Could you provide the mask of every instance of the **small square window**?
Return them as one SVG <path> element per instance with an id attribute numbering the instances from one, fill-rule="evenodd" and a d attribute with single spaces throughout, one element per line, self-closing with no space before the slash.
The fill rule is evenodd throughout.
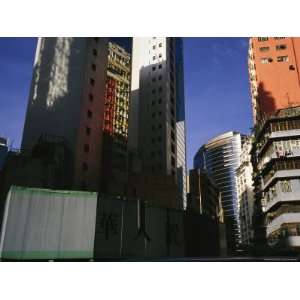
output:
<path id="1" fill-rule="evenodd" d="M 92 64 L 92 70 L 95 71 L 96 71 L 96 65 L 94 64 Z"/>
<path id="2" fill-rule="evenodd" d="M 152 48 L 153 50 L 157 48 L 156 47 L 154 44 Z"/>
<path id="3" fill-rule="evenodd" d="M 159 47 L 162 47 L 162 43 L 159 43 Z"/>
<path id="4" fill-rule="evenodd" d="M 88 118 L 92 118 L 92 113 L 89 109 L 87 112 L 87 114 Z"/>
<path id="5" fill-rule="evenodd" d="M 276 50 L 285 50 L 287 47 L 287 45 L 283 44 L 279 44 L 281 45 L 276 45 Z"/>
<path id="6" fill-rule="evenodd" d="M 172 142 L 171 147 L 172 154 L 173 152 L 175 155 L 175 146 Z"/>
<path id="7" fill-rule="evenodd" d="M 155 71 L 156 69 L 156 67 L 154 65 L 152 68 L 152 71 Z"/>
<path id="8" fill-rule="evenodd" d="M 160 104 L 162 103 L 162 99 L 160 98 L 158 101 L 159 105 Z"/>
<path id="9" fill-rule="evenodd" d="M 173 131 L 171 131 L 171 138 L 174 142 L 175 140 L 175 135 Z"/>
<path id="10" fill-rule="evenodd" d="M 96 49 L 93 49 L 93 54 L 96 58 L 97 57 L 98 53 Z"/>
<path id="11" fill-rule="evenodd" d="M 92 102 L 94 98 L 93 96 L 94 95 L 90 93 L 89 96 L 89 100 Z"/>
<path id="12" fill-rule="evenodd" d="M 288 56 L 280 56 L 278 57 L 277 58 L 277 62 L 288 62 Z"/>
<path id="13" fill-rule="evenodd" d="M 162 78 L 161 74 L 158 78 L 158 80 L 161 80 Z"/>
<path id="14" fill-rule="evenodd" d="M 87 144 L 85 144 L 84 147 L 84 152 L 88 153 L 90 149 L 89 145 Z"/>
<path id="15" fill-rule="evenodd" d="M 156 59 L 156 55 L 155 57 L 154 55 L 152 59 L 155 60 Z"/>
<path id="16" fill-rule="evenodd" d="M 175 167 L 176 163 L 176 161 L 174 157 L 175 156 L 172 156 L 171 161 L 172 166 Z"/>
<path id="17" fill-rule="evenodd" d="M 173 119 L 171 121 L 171 125 L 174 130 L 175 128 L 175 123 Z"/>
<path id="18" fill-rule="evenodd" d="M 159 58 L 163 57 L 162 56 L 162 54 L 159 54 Z"/>
<path id="19" fill-rule="evenodd" d="M 268 37 L 258 37 L 258 40 L 259 42 L 268 41 Z"/>
<path id="20" fill-rule="evenodd" d="M 264 64 L 268 64 L 272 62 L 272 58 L 261 58 L 261 63 Z"/>
<path id="21" fill-rule="evenodd" d="M 93 87 L 95 84 L 95 80 L 91 78 L 90 79 L 90 83 Z"/>
<path id="22" fill-rule="evenodd" d="M 88 165 L 85 161 L 82 165 L 82 169 L 83 171 L 87 171 L 88 169 Z"/>
<path id="23" fill-rule="evenodd" d="M 86 128 L 86 134 L 89 135 L 90 135 L 91 131 L 91 128 L 87 127 Z"/>
<path id="24" fill-rule="evenodd" d="M 162 69 L 162 65 L 160 64 L 158 68 L 161 69 Z"/>
<path id="25" fill-rule="evenodd" d="M 265 52 L 269 51 L 269 47 L 261 47 L 259 48 L 260 52 Z"/>

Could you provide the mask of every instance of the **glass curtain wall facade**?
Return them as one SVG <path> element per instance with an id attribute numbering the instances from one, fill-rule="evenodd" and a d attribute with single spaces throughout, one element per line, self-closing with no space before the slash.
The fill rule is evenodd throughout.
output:
<path id="1" fill-rule="evenodd" d="M 208 174 L 211 175 L 219 188 L 221 193 L 222 205 L 224 212 L 225 221 L 227 234 L 228 248 L 231 253 L 235 249 L 240 240 L 240 233 L 237 190 L 235 178 L 235 170 L 239 167 L 242 143 L 244 139 L 244 136 L 237 132 L 233 132 L 231 131 L 218 136 L 211 140 L 200 148 L 194 158 L 194 168 L 207 170 Z"/>

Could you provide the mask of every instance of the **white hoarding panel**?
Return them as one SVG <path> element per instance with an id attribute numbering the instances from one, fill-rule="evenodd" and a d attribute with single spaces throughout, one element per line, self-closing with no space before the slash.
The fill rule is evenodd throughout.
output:
<path id="1" fill-rule="evenodd" d="M 84 259 L 93 258 L 95 230 L 97 197 L 97 193 L 60 191 L 19 187 L 13 186 L 10 191 L 7 198 L 4 219 L 2 227 L 0 250 L 1 258 L 6 259 Z"/>

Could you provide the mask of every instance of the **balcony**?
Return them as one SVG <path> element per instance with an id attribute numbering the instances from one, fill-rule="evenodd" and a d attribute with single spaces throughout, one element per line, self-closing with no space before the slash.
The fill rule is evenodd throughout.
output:
<path id="1" fill-rule="evenodd" d="M 277 139 L 290 137 L 291 138 L 300 136 L 300 129 L 290 129 L 288 130 L 274 131 L 270 133 L 266 133 L 265 136 L 262 141 L 257 148 L 257 155 L 259 156 L 263 154 L 263 152 L 265 152 L 272 141 L 272 139 Z"/>
<path id="2" fill-rule="evenodd" d="M 299 190 L 294 192 L 283 192 L 279 191 L 279 188 L 276 188 L 276 196 L 273 197 L 270 201 L 266 202 L 265 210 L 266 212 L 268 211 L 277 204 L 279 203 L 286 202 L 300 201 L 300 192 Z"/>
<path id="3" fill-rule="evenodd" d="M 262 190 L 266 190 L 275 179 L 286 179 L 291 178 L 300 177 L 300 169 L 292 169 L 290 170 L 283 170 L 275 171 L 273 175 L 266 181 L 266 183 L 263 182 L 262 185 Z"/>
<path id="4" fill-rule="evenodd" d="M 277 217 L 267 225 L 267 236 L 268 236 L 275 231 L 279 229 L 283 224 L 292 223 L 300 223 L 300 212 L 296 213 L 284 213 Z"/>

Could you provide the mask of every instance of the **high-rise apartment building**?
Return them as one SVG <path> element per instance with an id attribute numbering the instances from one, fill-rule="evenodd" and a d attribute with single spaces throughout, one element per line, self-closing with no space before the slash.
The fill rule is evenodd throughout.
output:
<path id="1" fill-rule="evenodd" d="M 238 209 L 239 213 L 240 225 L 241 243 L 244 245 L 249 245 L 253 243 L 254 236 L 252 220 L 253 214 L 253 210 L 254 196 L 252 174 L 253 176 L 253 170 L 251 160 L 252 137 L 248 136 L 242 146 L 242 150 L 240 158 L 240 164 L 236 171 L 236 180 L 238 199 Z"/>
<path id="2" fill-rule="evenodd" d="M 240 241 L 238 202 L 237 190 L 235 178 L 235 171 L 240 164 L 240 159 L 242 144 L 244 140 L 244 136 L 237 132 L 230 131 L 220 135 L 212 139 L 198 150 L 194 158 L 194 168 L 199 169 L 204 169 L 213 179 L 217 185 L 221 193 L 221 200 L 224 213 L 227 235 L 228 248 L 231 253 Z"/>
<path id="3" fill-rule="evenodd" d="M 251 37 L 249 43 L 249 55 L 248 62 L 252 101 L 253 119 L 255 124 L 262 118 L 266 118 L 271 114 L 276 112 L 277 110 L 300 105 L 300 76 L 299 72 L 300 66 L 300 38 L 284 37 Z"/>
<path id="4" fill-rule="evenodd" d="M 252 153 L 252 157 L 254 172 L 255 200 L 254 212 L 255 222 L 255 239 L 257 245 L 267 242 L 268 245 L 281 252 L 294 250 L 300 252 L 300 146 L 300 107 L 292 107 L 280 110 L 271 116 L 257 128 Z"/>
<path id="5" fill-rule="evenodd" d="M 120 194 L 124 193 L 127 179 L 126 175 L 127 169 L 127 151 L 128 129 L 129 102 L 130 90 L 130 54 L 128 53 L 121 47 L 115 43 L 109 42 L 108 47 L 107 78 L 106 77 L 105 100 L 104 117 L 103 130 L 103 164 L 102 168 L 105 174 L 102 179 L 102 191 L 107 193 Z"/>
<path id="6" fill-rule="evenodd" d="M 69 148 L 71 157 L 71 189 L 79 189 L 98 190 L 100 182 L 102 157 L 102 146 L 104 103 L 107 57 L 107 38 L 83 38 L 61 37 L 59 38 L 39 38 L 35 57 L 33 75 L 23 135 L 22 148 L 30 150 L 34 147 L 41 135 L 45 134 L 64 138 Z"/>
<path id="7" fill-rule="evenodd" d="M 170 177 L 176 184 L 179 190 L 179 201 L 177 206 L 184 207 L 186 202 L 186 166 L 185 143 L 185 116 L 184 105 L 182 41 L 178 38 L 154 37 L 148 38 L 133 38 L 132 57 L 132 71 L 131 94 L 129 125 L 129 147 L 137 151 L 141 157 L 142 167 L 142 173 L 156 177 Z"/>

